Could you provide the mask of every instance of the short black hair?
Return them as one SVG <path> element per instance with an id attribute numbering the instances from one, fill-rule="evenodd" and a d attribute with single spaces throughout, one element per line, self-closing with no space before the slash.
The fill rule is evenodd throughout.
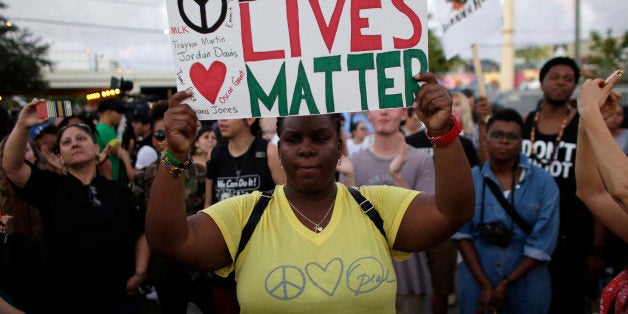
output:
<path id="1" fill-rule="evenodd" d="M 580 70 L 575 60 L 568 57 L 555 57 L 544 64 L 540 71 L 539 79 L 542 83 L 544 78 L 551 68 L 557 65 L 566 65 L 572 68 L 574 72 L 575 76 L 575 82 L 578 83 L 580 76 Z"/>
<path id="2" fill-rule="evenodd" d="M 516 110 L 510 108 L 506 108 L 495 111 L 493 116 L 487 124 L 487 130 L 490 129 L 491 125 L 496 121 L 514 122 L 518 124 L 520 128 L 524 129 L 523 128 L 523 120 L 520 114 Z"/>
<path id="3" fill-rule="evenodd" d="M 169 104 L 167 100 L 159 100 L 152 105 L 149 111 L 149 118 L 152 120 L 153 124 L 158 121 L 163 120 L 165 112 L 169 109 Z"/>
<path id="4" fill-rule="evenodd" d="M 126 112 L 126 108 L 120 99 L 116 98 L 105 98 L 99 102 L 97 109 L 97 112 L 100 113 L 110 110 L 123 114 Z"/>
<path id="5" fill-rule="evenodd" d="M 338 113 L 334 113 L 330 114 L 322 114 L 325 116 L 329 117 L 330 121 L 334 124 L 334 128 L 338 138 L 341 138 L 341 117 L 342 115 Z M 285 118 L 288 118 L 289 116 L 287 117 L 279 117 L 277 118 L 276 127 L 276 131 L 278 136 L 281 136 L 282 128 Z"/>

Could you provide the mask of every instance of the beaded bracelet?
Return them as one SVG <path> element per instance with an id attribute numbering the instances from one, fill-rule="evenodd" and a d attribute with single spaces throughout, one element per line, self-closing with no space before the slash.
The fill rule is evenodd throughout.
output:
<path id="1" fill-rule="evenodd" d="M 176 178 L 180 176 L 183 172 L 189 168 L 192 162 L 190 154 L 188 155 L 188 159 L 182 163 L 166 150 L 164 150 L 161 155 L 161 163 L 164 167 L 172 176 Z"/>

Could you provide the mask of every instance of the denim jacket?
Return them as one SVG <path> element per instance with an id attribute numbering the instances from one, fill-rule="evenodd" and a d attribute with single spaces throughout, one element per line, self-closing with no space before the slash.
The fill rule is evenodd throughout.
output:
<path id="1" fill-rule="evenodd" d="M 543 262 L 549 261 L 556 245 L 559 225 L 559 190 L 553 178 L 544 170 L 530 163 L 528 158 L 523 153 L 519 153 L 520 162 L 519 167 L 523 168 L 523 174 L 515 184 L 514 206 L 517 212 L 532 228 L 532 232 L 528 235 L 518 226 L 500 204 L 488 186 L 483 187 L 485 177 L 501 185 L 490 168 L 490 159 L 484 165 L 472 168 L 476 197 L 475 216 L 462 227 L 452 238 L 456 239 L 472 239 L 482 261 L 481 251 L 487 250 L 488 256 L 495 256 L 496 253 L 504 259 L 501 264 L 505 266 L 509 264 L 515 265 L 524 256 Z M 479 238 L 479 231 L 478 227 L 482 220 L 482 201 L 484 199 L 483 222 L 499 225 L 512 230 L 514 234 L 509 246 L 505 248 L 499 247 L 486 242 Z M 508 254 L 501 250 L 508 250 Z"/>

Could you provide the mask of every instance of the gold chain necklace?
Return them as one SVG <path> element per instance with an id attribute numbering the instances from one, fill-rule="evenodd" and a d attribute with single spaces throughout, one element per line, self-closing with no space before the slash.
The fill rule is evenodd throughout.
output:
<path id="1" fill-rule="evenodd" d="M 550 163 L 557 157 L 558 151 L 557 145 L 561 140 L 569 118 L 570 114 L 570 109 L 568 106 L 566 109 L 566 115 L 561 123 L 558 135 L 553 142 L 554 148 L 554 152 L 550 158 L 549 163 Z M 530 132 L 530 140 L 532 148 L 532 155 L 536 155 L 537 153 L 535 145 L 534 146 L 535 140 L 535 133 L 542 110 L 537 111 L 534 118 L 534 122 L 532 128 Z"/>
<path id="2" fill-rule="evenodd" d="M 307 216 L 300 211 L 286 198 L 286 199 L 293 210 L 297 213 L 307 221 L 314 225 L 314 229 L 313 229 L 315 233 L 319 233 L 322 232 L 323 228 L 321 225 L 321 223 L 322 225 L 330 213 L 335 203 L 335 198 L 332 202 L 321 221 L 317 223 L 308 218 Z"/>

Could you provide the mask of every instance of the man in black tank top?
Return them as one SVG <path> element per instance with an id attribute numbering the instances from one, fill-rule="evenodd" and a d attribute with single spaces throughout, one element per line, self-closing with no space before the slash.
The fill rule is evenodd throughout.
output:
<path id="1" fill-rule="evenodd" d="M 558 242 L 549 266 L 552 279 L 552 302 L 551 313 L 585 313 L 585 305 L 587 261 L 597 257 L 590 253 L 598 251 L 604 243 L 602 238 L 603 232 L 594 232 L 594 224 L 592 215 L 586 207 L 576 196 L 575 167 L 578 124 L 578 114 L 574 104 L 570 100 L 579 78 L 579 69 L 574 60 L 566 57 L 557 57 L 547 62 L 540 71 L 540 78 L 543 97 L 536 110 L 529 113 L 525 122 L 523 130 L 522 152 L 528 156 L 532 163 L 544 169 L 554 177 L 560 190 L 560 228 Z"/>

